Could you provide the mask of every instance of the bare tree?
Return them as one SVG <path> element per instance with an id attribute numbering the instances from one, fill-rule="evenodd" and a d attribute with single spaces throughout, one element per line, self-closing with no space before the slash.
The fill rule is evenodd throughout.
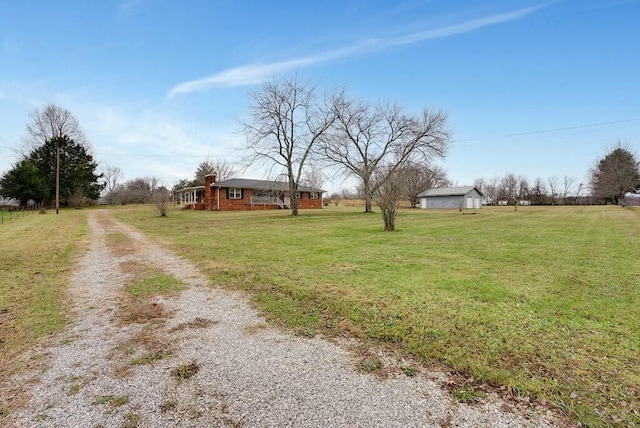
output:
<path id="1" fill-rule="evenodd" d="M 514 210 L 517 210 L 518 202 L 518 198 L 520 191 L 520 182 L 518 178 L 512 172 L 501 179 L 501 187 L 503 196 L 507 199 L 508 203 L 513 203 L 514 207 Z"/>
<path id="2" fill-rule="evenodd" d="M 484 194 L 489 204 L 496 204 L 498 200 L 499 194 L 500 184 L 500 180 L 498 177 L 494 177 L 487 181 L 484 187 Z"/>
<path id="3" fill-rule="evenodd" d="M 78 120 L 73 115 L 70 111 L 54 104 L 49 104 L 40 109 L 36 108 L 31 114 L 31 122 L 27 123 L 26 130 L 27 135 L 24 140 L 27 146 L 26 153 L 42 146 L 48 141 L 66 136 L 77 143 L 88 149 L 88 143 L 86 138 L 80 127 Z"/>
<path id="4" fill-rule="evenodd" d="M 84 189 L 80 186 L 76 187 L 74 186 L 69 197 L 69 204 L 76 209 L 80 209 L 84 204 L 86 200 Z"/>
<path id="5" fill-rule="evenodd" d="M 337 192 L 332 192 L 328 197 L 328 202 L 333 204 L 337 207 L 339 203 L 342 198 L 341 194 Z"/>
<path id="6" fill-rule="evenodd" d="M 375 190 L 373 196 L 381 211 L 385 231 L 395 231 L 395 222 L 398 209 L 398 203 L 404 192 L 405 181 L 403 175 L 400 171 L 391 166 L 387 166 L 375 169 L 372 179 Z"/>
<path id="7" fill-rule="evenodd" d="M 153 202 L 161 217 L 166 217 L 168 213 L 168 209 L 171 204 L 171 194 L 170 190 L 163 186 L 159 186 L 161 187 L 156 188 L 153 194 L 152 198 Z"/>
<path id="8" fill-rule="evenodd" d="M 556 198 L 560 186 L 560 182 L 558 177 L 556 176 L 552 176 L 547 179 L 548 188 L 549 192 L 550 202 L 551 205 L 555 205 Z"/>
<path id="9" fill-rule="evenodd" d="M 531 203 L 535 205 L 542 205 L 545 203 L 546 195 L 546 188 L 544 183 L 541 178 L 537 177 L 535 180 L 531 189 Z"/>
<path id="10" fill-rule="evenodd" d="M 527 178 L 523 176 L 519 176 L 518 178 L 517 176 L 518 182 L 518 200 L 521 201 L 529 200 L 530 198 L 530 189 L 529 184 Z"/>
<path id="11" fill-rule="evenodd" d="M 129 181 L 117 187 L 117 192 L 123 203 L 148 203 L 153 202 L 153 197 L 158 185 L 158 179 L 154 177 L 141 177 Z"/>
<path id="12" fill-rule="evenodd" d="M 117 187 L 117 186 L 124 176 L 120 168 L 112 166 L 105 166 L 102 171 L 102 175 L 104 180 L 105 189 L 107 193 L 113 192 Z"/>
<path id="13" fill-rule="evenodd" d="M 575 177 L 567 176 L 565 175 L 563 179 L 563 183 L 562 198 L 563 205 L 567 204 L 568 197 L 570 193 L 572 193 L 575 187 L 576 179 Z"/>
<path id="14" fill-rule="evenodd" d="M 198 165 L 195 173 L 195 177 L 192 183 L 193 186 L 204 186 L 205 182 L 205 175 L 216 173 L 216 181 L 223 181 L 232 178 L 242 171 L 238 166 L 227 162 L 226 160 L 220 161 L 215 161 L 210 159 L 206 159 Z"/>
<path id="15" fill-rule="evenodd" d="M 305 174 L 303 178 L 301 179 L 301 183 L 314 189 L 322 189 L 324 182 L 324 178 L 323 174 L 319 171 L 315 169 L 308 169 Z"/>
<path id="16" fill-rule="evenodd" d="M 442 168 L 436 165 L 432 165 L 416 164 L 412 163 L 402 168 L 397 171 L 403 183 L 403 197 L 409 200 L 412 208 L 415 208 L 419 202 L 418 194 L 430 189 L 447 186 L 449 182 L 446 171 Z"/>
<path id="17" fill-rule="evenodd" d="M 474 187 L 476 187 L 484 196 L 486 193 L 486 189 L 487 185 L 486 181 L 482 178 L 478 178 L 474 180 Z"/>
<path id="18" fill-rule="evenodd" d="M 112 166 L 105 166 L 102 170 L 102 177 L 104 180 L 104 195 L 103 199 L 107 204 L 112 204 L 117 202 L 117 190 L 119 187 L 120 182 L 124 176 L 120 168 Z"/>
<path id="19" fill-rule="evenodd" d="M 313 89 L 309 85 L 298 82 L 295 78 L 268 81 L 258 90 L 251 93 L 252 101 L 250 108 L 250 122 L 243 124 L 247 139 L 246 150 L 249 154 L 249 163 L 266 163 L 272 167 L 278 167 L 285 171 L 288 179 L 292 215 L 298 215 L 298 203 L 297 198 L 298 186 L 307 162 L 311 157 L 313 147 L 328 130 L 335 120 L 332 110 L 319 102 Z"/>
<path id="20" fill-rule="evenodd" d="M 387 104 L 372 105 L 364 102 L 346 98 L 344 93 L 334 99 L 334 112 L 336 120 L 330 134 L 322 142 L 321 148 L 323 156 L 329 161 L 343 168 L 349 174 L 354 175 L 360 179 L 365 199 L 365 212 L 371 212 L 371 200 L 374 193 L 384 182 L 380 178 L 392 176 L 395 171 L 411 162 L 418 163 L 429 163 L 433 157 L 445 157 L 449 135 L 446 128 L 447 116 L 442 112 L 433 112 L 425 108 L 420 116 L 405 114 L 399 106 Z M 378 174 L 378 180 L 372 180 L 378 168 L 389 169 L 386 174 Z"/>
<path id="21" fill-rule="evenodd" d="M 356 199 L 358 198 L 358 194 L 357 192 L 347 188 L 343 188 L 341 191 L 341 199 L 349 200 Z"/>

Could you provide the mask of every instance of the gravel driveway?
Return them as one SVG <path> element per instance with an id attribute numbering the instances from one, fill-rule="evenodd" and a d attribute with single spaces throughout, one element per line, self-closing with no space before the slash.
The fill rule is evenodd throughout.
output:
<path id="1" fill-rule="evenodd" d="M 21 374 L 4 382 L 1 391 L 25 394 L 30 399 L 0 422 L 6 426 L 27 427 L 117 427 L 212 426 L 425 427 L 455 426 L 464 427 L 530 427 L 555 426 L 551 415 L 528 410 L 505 411 L 507 405 L 495 397 L 489 397 L 480 404 L 466 405 L 453 400 L 442 384 L 447 379 L 444 374 L 420 369 L 415 376 L 406 376 L 399 370 L 383 378 L 357 370 L 354 363 L 356 356 L 346 344 L 319 338 L 302 338 L 269 326 L 248 303 L 245 295 L 212 288 L 194 265 L 151 243 L 141 234 L 111 218 L 107 210 L 89 211 L 91 247 L 80 259 L 72 278 L 70 293 L 74 304 L 72 325 L 50 344 L 35 351 L 45 362 L 45 368 Z M 122 289 L 129 275 L 123 266 L 131 262 L 148 264 L 185 282 L 188 287 L 180 293 L 156 298 L 151 303 L 167 315 L 162 323 L 123 323 L 118 321 L 118 309 L 125 297 Z M 134 347 L 126 347 L 147 334 L 169 345 L 170 350 L 159 358 L 141 362 Z M 116 233 L 128 237 L 126 251 L 115 251 L 109 237 Z"/>

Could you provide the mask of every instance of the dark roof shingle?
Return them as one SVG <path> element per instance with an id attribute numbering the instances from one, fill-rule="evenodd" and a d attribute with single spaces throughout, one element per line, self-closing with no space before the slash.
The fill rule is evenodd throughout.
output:
<path id="1" fill-rule="evenodd" d="M 289 191 L 289 183 L 287 182 L 276 181 L 260 180 L 237 178 L 234 178 L 225 180 L 211 184 L 212 187 L 223 187 L 227 188 L 234 187 L 248 189 L 264 190 L 285 191 Z M 299 185 L 297 190 L 304 192 L 322 192 L 324 190 L 307 186 Z"/>

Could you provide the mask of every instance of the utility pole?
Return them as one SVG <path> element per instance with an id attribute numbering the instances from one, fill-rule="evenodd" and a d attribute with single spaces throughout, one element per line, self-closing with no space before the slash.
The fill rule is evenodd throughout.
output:
<path id="1" fill-rule="evenodd" d="M 59 214 L 59 192 L 60 160 L 60 150 L 58 145 L 57 144 L 56 159 L 56 200 L 55 205 L 56 203 L 56 214 Z"/>

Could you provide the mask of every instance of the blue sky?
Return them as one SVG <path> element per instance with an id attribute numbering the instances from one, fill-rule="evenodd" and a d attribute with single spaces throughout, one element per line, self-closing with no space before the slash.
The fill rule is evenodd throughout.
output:
<path id="1" fill-rule="evenodd" d="M 199 162 L 206 159 L 238 161 L 243 139 L 238 122 L 247 118 L 249 94 L 263 79 L 293 74 L 325 91 L 346 85 L 351 95 L 371 101 L 390 100 L 417 114 L 423 107 L 447 111 L 452 140 L 448 156 L 441 163 L 458 185 L 513 172 L 531 179 L 570 175 L 586 183 L 588 167 L 619 140 L 640 155 L 640 0 L 484 1 L 409 0 L 405 1 L 351 0 L 314 2 L 296 1 L 135 0 L 123 1 L 66 0 L 62 2 L 26 0 L 0 3 L 0 173 L 12 167 L 32 109 L 52 102 L 68 109 L 78 118 L 93 147 L 94 156 L 100 164 L 121 167 L 126 179 L 153 175 L 169 186 L 181 178 L 191 178 Z M 324 187 L 333 191 L 343 185 L 343 179 L 330 175 Z M 261 170 L 248 170 L 245 177 L 264 178 Z"/>

